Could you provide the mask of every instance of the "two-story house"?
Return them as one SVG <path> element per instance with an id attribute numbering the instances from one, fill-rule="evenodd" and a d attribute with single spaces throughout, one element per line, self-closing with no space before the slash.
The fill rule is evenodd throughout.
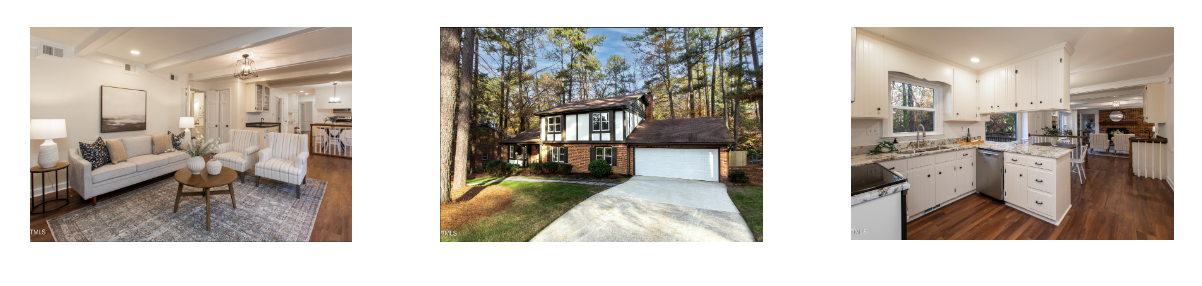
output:
<path id="1" fill-rule="evenodd" d="M 578 101 L 537 112 L 539 127 L 525 131 L 501 141 L 505 159 L 512 163 L 525 166 L 529 163 L 551 161 L 573 165 L 573 172 L 587 172 L 587 165 L 593 160 L 606 160 L 613 168 L 613 173 L 724 182 L 727 176 L 727 151 L 734 141 L 722 118 L 714 117 L 650 120 L 653 111 L 644 93 L 606 98 Z"/>

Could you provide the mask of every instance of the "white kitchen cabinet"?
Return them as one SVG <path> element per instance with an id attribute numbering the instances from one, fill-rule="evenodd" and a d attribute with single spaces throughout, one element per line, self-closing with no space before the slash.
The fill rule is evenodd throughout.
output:
<path id="1" fill-rule="evenodd" d="M 1066 73 L 1069 61 L 1067 54 L 1062 48 L 1039 57 L 1039 68 L 1037 76 L 1039 88 L 1038 97 L 1040 109 L 1045 110 L 1068 110 L 1070 101 L 1068 97 L 1068 74 Z"/>
<path id="2" fill-rule="evenodd" d="M 1055 217 L 1056 210 L 1055 209 L 1056 202 L 1054 197 L 1047 193 L 1033 189 L 1027 190 L 1026 205 L 1028 209 L 1046 217 Z"/>
<path id="3" fill-rule="evenodd" d="M 957 168 L 957 161 L 953 161 L 936 165 L 936 186 L 935 197 L 936 204 L 941 204 L 955 197 L 957 190 L 958 181 L 956 172 Z"/>
<path id="4" fill-rule="evenodd" d="M 1147 123 L 1165 123 L 1166 119 L 1165 112 L 1166 108 L 1165 103 L 1165 83 L 1156 83 L 1145 85 L 1144 98 L 1144 116 L 1143 120 Z"/>
<path id="5" fill-rule="evenodd" d="M 956 171 L 959 182 L 955 195 L 958 196 L 970 191 L 975 190 L 976 173 L 975 164 L 975 157 L 970 158 L 965 158 L 960 160 Z"/>
<path id="6" fill-rule="evenodd" d="M 977 114 L 983 114 L 996 112 L 996 103 L 994 103 L 995 85 L 997 74 L 996 70 L 982 71 L 978 76 L 979 80 L 978 86 L 977 109 Z"/>
<path id="7" fill-rule="evenodd" d="M 886 118 L 888 107 L 888 72 L 885 67 L 885 45 L 881 41 L 865 35 L 859 35 L 856 39 L 855 80 L 855 99 L 851 104 L 851 118 Z"/>
<path id="8" fill-rule="evenodd" d="M 243 93 L 243 105 L 246 112 L 266 112 L 270 111 L 270 89 L 269 87 L 257 84 L 246 84 Z"/>
<path id="9" fill-rule="evenodd" d="M 1017 101 L 1016 111 L 1030 111 L 1039 109 L 1038 100 L 1039 91 L 1038 84 L 1038 67 L 1039 57 L 1034 57 L 1023 60 L 1016 64 L 1015 69 L 1015 93 Z"/>
<path id="10" fill-rule="evenodd" d="M 996 70 L 995 80 L 995 86 L 994 101 L 997 106 L 996 112 L 1015 112 L 1017 109 L 1017 102 L 1015 80 L 1016 76 L 1015 69 L 1016 67 L 1012 65 L 1007 65 Z"/>
<path id="11" fill-rule="evenodd" d="M 953 76 L 952 108 L 950 111 L 946 120 L 955 121 L 977 121 L 978 116 L 977 95 L 977 73 L 961 69 L 955 69 Z"/>
<path id="12" fill-rule="evenodd" d="M 916 215 L 932 207 L 936 204 L 935 199 L 935 194 L 936 187 L 935 183 L 936 171 L 936 166 L 926 166 L 906 171 L 908 180 L 911 185 L 907 195 L 907 211 L 909 216 Z"/>
<path id="13" fill-rule="evenodd" d="M 1004 200 L 1008 203 L 1022 207 L 1026 207 L 1027 181 L 1026 175 L 1027 169 L 1025 166 L 1008 162 L 1004 164 Z"/>
<path id="14" fill-rule="evenodd" d="M 1059 158 L 1050 158 L 1018 154 L 1006 153 L 1005 173 L 1004 175 L 1005 201 L 1013 206 L 1030 211 L 1056 223 L 1063 217 L 1070 207 L 1071 198 L 1070 155 Z"/>

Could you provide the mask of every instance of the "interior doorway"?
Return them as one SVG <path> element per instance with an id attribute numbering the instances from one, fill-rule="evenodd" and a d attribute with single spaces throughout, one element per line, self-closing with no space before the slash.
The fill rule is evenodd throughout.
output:
<path id="1" fill-rule="evenodd" d="M 1086 137 L 1088 133 L 1089 134 L 1095 133 L 1095 125 L 1096 121 L 1095 114 L 1078 114 L 1080 118 L 1078 119 L 1079 125 L 1079 130 L 1081 130 L 1081 135 Z"/>
<path id="2" fill-rule="evenodd" d="M 307 101 L 301 103 L 299 115 L 300 117 L 300 124 L 301 134 L 305 134 L 309 133 L 310 129 L 310 124 L 312 124 L 312 101 Z"/>
<path id="3" fill-rule="evenodd" d="M 204 118 L 205 112 L 205 92 L 193 92 L 192 102 L 189 104 L 190 110 L 190 115 L 193 117 L 195 126 L 192 131 L 192 136 L 196 137 L 204 134 L 205 122 Z"/>

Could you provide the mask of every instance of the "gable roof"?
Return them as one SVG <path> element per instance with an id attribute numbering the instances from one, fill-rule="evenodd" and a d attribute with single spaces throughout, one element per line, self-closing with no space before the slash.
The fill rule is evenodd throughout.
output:
<path id="1" fill-rule="evenodd" d="M 648 104 L 648 99 L 644 98 L 644 94 L 631 94 L 629 95 L 618 96 L 612 97 L 577 101 L 568 103 L 552 108 L 534 113 L 536 115 L 541 116 L 570 113 L 575 113 L 587 111 L 613 109 L 630 105 L 634 100 L 642 100 L 645 105 Z"/>
<path id="2" fill-rule="evenodd" d="M 541 129 L 535 128 L 524 131 L 509 138 L 505 139 L 500 142 L 502 144 L 533 143 L 538 143 L 541 133 Z"/>
<path id="3" fill-rule="evenodd" d="M 722 117 L 704 117 L 700 118 L 693 118 L 650 120 L 642 121 L 626 139 L 626 143 L 631 144 L 682 144 L 720 145 L 735 144 L 734 140 Z"/>

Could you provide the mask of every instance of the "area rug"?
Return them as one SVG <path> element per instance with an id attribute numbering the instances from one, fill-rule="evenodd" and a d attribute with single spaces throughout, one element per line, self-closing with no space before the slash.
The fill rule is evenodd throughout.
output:
<path id="1" fill-rule="evenodd" d="M 100 202 L 95 206 L 89 206 L 49 220 L 49 226 L 55 241 L 171 241 L 180 242 L 203 241 L 308 241 L 328 182 L 310 178 L 301 188 L 301 198 L 295 198 L 295 185 L 267 179 L 263 179 L 259 187 L 255 187 L 255 176 L 247 174 L 246 184 L 235 181 L 234 186 L 237 204 L 237 209 L 232 207 L 230 195 L 211 195 L 211 232 L 205 229 L 205 202 L 203 196 L 188 196 L 181 199 L 178 213 L 173 211 L 178 182 L 169 175 L 154 183 Z M 185 186 L 183 192 L 196 192 L 202 189 Z M 225 190 L 225 186 L 210 190 Z"/>
<path id="2" fill-rule="evenodd" d="M 1131 154 L 1127 153 L 1108 152 L 1096 151 L 1092 151 L 1088 154 L 1092 155 L 1096 155 L 1113 157 L 1124 158 L 1129 158 Z"/>

